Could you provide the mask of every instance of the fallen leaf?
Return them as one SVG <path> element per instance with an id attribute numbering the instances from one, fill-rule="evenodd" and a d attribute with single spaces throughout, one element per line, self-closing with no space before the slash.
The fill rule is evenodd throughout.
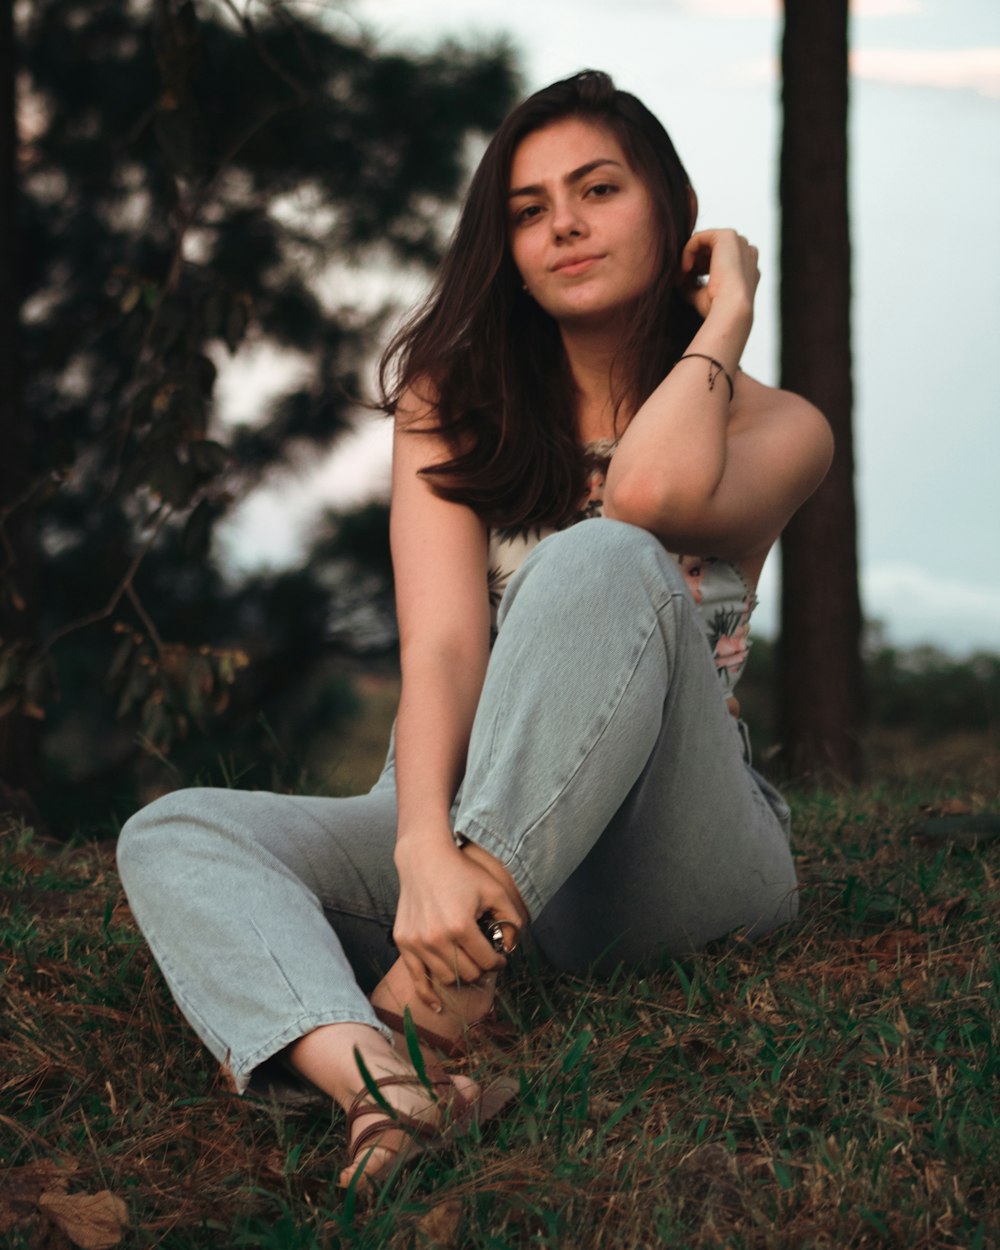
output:
<path id="1" fill-rule="evenodd" d="M 926 936 L 909 929 L 894 929 L 871 935 L 861 940 L 861 946 L 867 956 L 883 956 L 894 961 L 906 954 L 923 952 L 926 948 L 927 942 Z"/>
<path id="2" fill-rule="evenodd" d="M 742 1203 L 738 1182 L 739 1176 L 739 1163 L 721 1143 L 705 1143 L 691 1151 L 679 1162 L 674 1172 L 673 1180 L 676 1194 L 682 1199 L 704 1204 L 710 1201 L 733 1216 L 741 1209 Z"/>
<path id="3" fill-rule="evenodd" d="M 30 1164 L 4 1170 L 0 1175 L 0 1233 L 5 1234 L 34 1213 L 38 1199 L 45 1192 L 64 1192 L 68 1187 L 68 1178 L 78 1167 L 76 1161 L 68 1157 L 61 1160 L 40 1160 Z"/>
<path id="4" fill-rule="evenodd" d="M 38 1198 L 38 1208 L 81 1250 L 107 1250 L 121 1242 L 127 1221 L 127 1208 L 123 1200 L 106 1189 L 92 1195 L 80 1194 L 69 1195 L 59 1190 L 49 1190 Z"/>
<path id="5" fill-rule="evenodd" d="M 889 1097 L 888 1102 L 890 1108 L 895 1115 L 902 1117 L 909 1117 L 924 1110 L 924 1104 L 919 1100 L 903 1095 Z"/>
<path id="6" fill-rule="evenodd" d="M 967 906 L 967 896 L 955 896 L 929 908 L 918 917 L 918 924 L 923 928 L 934 927 L 948 923 L 962 914 Z"/>
<path id="7" fill-rule="evenodd" d="M 434 1250 L 452 1250 L 456 1246 L 463 1205 L 459 1199 L 447 1199 L 436 1204 L 417 1220 L 415 1227 L 420 1237 L 421 1244 Z"/>

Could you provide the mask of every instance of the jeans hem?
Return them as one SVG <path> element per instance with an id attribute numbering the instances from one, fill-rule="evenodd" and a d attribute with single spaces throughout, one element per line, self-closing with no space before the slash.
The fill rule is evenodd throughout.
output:
<path id="1" fill-rule="evenodd" d="M 350 1023 L 365 1025 L 374 1028 L 391 1042 L 392 1031 L 371 1012 L 370 1018 L 358 1019 L 358 1013 L 342 1009 L 332 1009 L 327 1012 L 311 1012 L 301 1016 L 284 1028 L 281 1032 L 240 1062 L 234 1062 L 232 1058 L 223 1066 L 232 1080 L 237 1093 L 241 1095 L 246 1092 L 255 1069 L 287 1047 L 316 1028 L 331 1024 Z"/>
<path id="2" fill-rule="evenodd" d="M 541 912 L 544 902 L 528 875 L 525 867 L 515 851 L 499 836 L 473 818 L 468 818 L 463 823 L 462 836 L 498 859 L 511 875 L 532 920 Z"/>

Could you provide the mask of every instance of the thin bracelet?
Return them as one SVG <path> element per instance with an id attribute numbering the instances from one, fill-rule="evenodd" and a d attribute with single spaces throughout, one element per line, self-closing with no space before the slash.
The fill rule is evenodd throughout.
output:
<path id="1" fill-rule="evenodd" d="M 729 389 L 729 397 L 732 402 L 734 395 L 734 387 L 732 377 L 721 362 L 710 356 L 702 353 L 687 353 L 678 359 L 677 364 L 684 360 L 696 358 L 708 361 L 713 368 L 709 368 L 708 381 L 709 390 L 713 390 L 716 381 L 720 373 L 725 376 Z"/>

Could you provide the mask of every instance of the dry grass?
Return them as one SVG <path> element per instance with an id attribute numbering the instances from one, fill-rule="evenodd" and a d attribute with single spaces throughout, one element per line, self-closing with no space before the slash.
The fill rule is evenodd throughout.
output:
<path id="1" fill-rule="evenodd" d="M 939 775 L 929 791 L 909 777 L 845 796 L 820 795 L 795 801 L 804 918 L 795 929 L 750 949 L 730 942 L 686 963 L 604 982 L 553 977 L 524 959 L 503 1000 L 524 1037 L 506 1060 L 523 1082 L 520 1104 L 485 1139 L 422 1162 L 368 1211 L 353 1210 L 333 1184 L 344 1147 L 340 1116 L 285 1113 L 229 1095 L 170 1001 L 119 893 L 111 843 L 64 848 L 12 829 L 0 838 L 0 1141 L 7 1172 L 0 1182 L 0 1242 L 13 1249 L 126 1243 L 138 1247 L 482 1247 L 876 1247 L 984 1247 L 998 1244 L 1000 1138 L 1000 967 L 996 951 L 1000 842 L 920 839 L 912 831 L 928 809 L 997 811 L 997 772 L 981 749 L 965 780 Z"/>

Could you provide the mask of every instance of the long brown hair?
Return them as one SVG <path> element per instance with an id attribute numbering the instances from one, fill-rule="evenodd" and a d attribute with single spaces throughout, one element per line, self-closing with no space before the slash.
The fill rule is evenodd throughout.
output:
<path id="1" fill-rule="evenodd" d="M 608 128 L 649 190 L 659 225 L 660 250 L 655 281 L 632 306 L 611 376 L 616 427 L 623 412 L 629 419 L 683 352 L 701 321 L 677 289 L 679 259 L 694 225 L 690 181 L 664 128 L 636 97 L 617 89 L 608 74 L 587 70 L 535 93 L 511 111 L 490 143 L 473 178 L 458 225 L 433 292 L 388 346 L 379 366 L 383 408 L 393 414 L 406 387 L 428 388 L 438 420 L 431 432 L 445 435 L 453 457 L 424 471 L 437 494 L 468 505 L 491 524 L 513 527 L 564 524 L 578 507 L 584 488 L 584 463 L 575 423 L 574 386 L 556 322 L 525 293 L 509 248 L 508 194 L 510 170 L 517 145 L 528 135 L 566 117 L 579 117 Z"/>

